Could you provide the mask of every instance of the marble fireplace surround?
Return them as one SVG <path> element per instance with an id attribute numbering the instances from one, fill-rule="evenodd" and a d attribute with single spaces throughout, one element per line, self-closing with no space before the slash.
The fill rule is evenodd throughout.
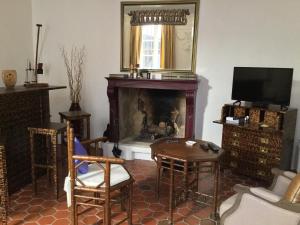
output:
<path id="1" fill-rule="evenodd" d="M 112 156 L 111 151 L 113 147 L 113 143 L 119 142 L 119 111 L 120 113 L 119 104 L 119 100 L 120 88 L 127 88 L 159 90 L 174 90 L 181 91 L 184 93 L 186 101 L 185 129 L 185 137 L 190 138 L 194 136 L 195 120 L 196 98 L 198 83 L 198 79 L 192 80 L 172 79 L 164 80 L 142 79 L 109 78 L 107 77 L 108 84 L 107 89 L 107 94 L 109 99 L 110 109 L 110 143 L 105 143 L 103 147 L 104 151 L 104 155 L 108 156 Z M 129 143 L 120 141 L 119 147 L 122 151 L 122 157 L 128 160 L 133 159 L 151 159 L 150 154 L 150 143 L 140 142 L 131 142 Z"/>

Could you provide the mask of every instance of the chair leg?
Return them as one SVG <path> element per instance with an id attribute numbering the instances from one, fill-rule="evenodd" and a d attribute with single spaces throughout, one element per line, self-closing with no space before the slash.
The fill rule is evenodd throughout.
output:
<path id="1" fill-rule="evenodd" d="M 8 195 L 7 184 L 5 180 L 4 179 L 4 183 L 3 187 L 0 187 L 0 201 L 1 205 L 0 207 L 1 211 L 2 225 L 7 225 L 8 211 L 8 206 L 9 202 L 8 197 L 9 199 Z"/>
<path id="2" fill-rule="evenodd" d="M 57 162 L 57 134 L 53 134 L 55 135 L 51 135 L 51 142 L 52 154 L 53 172 L 53 177 L 54 189 L 54 193 L 57 199 L 59 198 L 59 194 L 58 179 Z"/>
<path id="3" fill-rule="evenodd" d="M 111 225 L 111 204 L 110 199 L 111 201 L 110 196 L 110 191 L 108 188 L 108 192 L 106 189 L 105 197 L 104 210 L 104 225 Z"/>
<path id="4" fill-rule="evenodd" d="M 49 140 L 49 136 L 47 134 L 46 136 L 46 147 L 45 145 L 46 151 L 46 164 L 49 165 L 51 164 L 51 151 L 52 153 L 51 144 L 51 140 Z M 51 168 L 48 167 L 47 170 L 47 174 L 48 184 L 51 184 L 51 179 L 52 181 L 51 177 L 52 173 L 51 175 Z"/>
<path id="5" fill-rule="evenodd" d="M 132 204 L 133 188 L 133 184 L 131 184 L 133 183 L 129 184 L 128 202 L 127 213 L 128 221 L 128 225 L 132 225 Z"/>
<path id="6" fill-rule="evenodd" d="M 31 174 L 33 189 L 34 194 L 36 195 L 37 193 L 37 189 L 35 173 L 35 162 L 34 145 L 34 135 L 31 131 L 30 133 L 30 142 L 31 158 Z"/>
<path id="7" fill-rule="evenodd" d="M 184 162 L 184 180 L 183 178 L 184 186 L 184 202 L 187 198 L 188 192 L 188 163 L 186 162 Z"/>
<path id="8" fill-rule="evenodd" d="M 2 214 L 1 212 L 2 220 L 2 225 L 7 225 L 7 217 L 8 217 L 7 213 L 7 209 L 2 209 Z"/>
<path id="9" fill-rule="evenodd" d="M 121 206 L 121 210 L 124 211 L 126 210 L 125 203 L 128 191 L 129 191 L 128 188 L 129 187 L 122 187 L 120 191 L 121 192 L 120 195 L 120 200 L 121 200 L 120 202 Z"/>
<path id="10" fill-rule="evenodd" d="M 200 163 L 199 162 L 197 163 L 196 164 L 194 168 L 195 172 L 196 186 L 195 187 L 197 193 L 199 190 L 199 175 L 200 167 Z"/>
<path id="11" fill-rule="evenodd" d="M 156 186 L 156 195 L 157 199 L 159 199 L 160 193 L 160 185 L 161 169 L 161 159 L 162 158 L 158 157 L 157 162 L 157 171 Z"/>
<path id="12" fill-rule="evenodd" d="M 78 223 L 78 211 L 77 213 L 78 207 L 75 201 L 73 203 L 72 201 L 71 215 L 72 219 L 71 217 L 72 225 L 77 225 Z"/>

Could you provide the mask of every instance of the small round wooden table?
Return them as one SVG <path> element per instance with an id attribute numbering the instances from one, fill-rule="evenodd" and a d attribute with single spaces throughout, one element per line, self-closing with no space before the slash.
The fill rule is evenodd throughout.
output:
<path id="1" fill-rule="evenodd" d="M 196 180 L 195 178 L 194 183 L 198 189 L 198 180 L 199 164 L 209 162 L 213 168 L 214 178 L 213 206 L 212 218 L 216 219 L 218 214 L 217 213 L 218 200 L 219 176 L 220 167 L 219 162 L 224 150 L 220 148 L 220 150 L 216 153 L 211 150 L 204 150 L 200 145 L 205 141 L 197 140 L 194 145 L 190 146 L 185 143 L 188 140 L 184 138 L 165 138 L 167 139 L 162 139 L 150 145 L 151 149 L 152 158 L 156 161 L 157 167 L 157 176 L 156 185 L 157 195 L 159 195 L 159 186 L 161 169 L 166 168 L 170 170 L 169 209 L 169 216 L 168 223 L 173 225 L 174 191 L 174 171 L 179 171 L 183 172 L 184 184 L 184 194 L 186 199 L 187 191 L 193 191 L 189 188 L 188 177 L 189 171 L 192 170 L 196 172 Z M 195 193 L 199 195 L 199 192 Z"/>

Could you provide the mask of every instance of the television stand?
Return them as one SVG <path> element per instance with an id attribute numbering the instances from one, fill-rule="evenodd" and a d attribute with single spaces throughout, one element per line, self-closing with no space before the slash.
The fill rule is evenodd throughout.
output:
<path id="1" fill-rule="evenodd" d="M 290 108 L 287 106 L 281 105 L 280 108 L 282 111 L 286 111 Z"/>
<path id="2" fill-rule="evenodd" d="M 251 105 L 253 105 L 251 106 L 257 108 L 268 109 L 269 108 L 269 104 L 267 103 L 254 102 L 253 101 Z"/>
<path id="3" fill-rule="evenodd" d="M 241 105 L 225 104 L 222 109 L 221 119 L 213 122 L 223 124 L 222 148 L 226 151 L 221 164 L 222 168 L 229 168 L 234 172 L 255 178 L 271 182 L 272 178 L 271 168 L 276 167 L 285 170 L 289 170 L 291 167 L 291 162 L 293 150 L 294 137 L 297 117 L 297 109 L 289 108 L 283 111 L 279 107 L 271 107 L 265 108 Z M 226 123 L 226 117 L 249 118 L 246 123 L 234 124 Z"/>
<path id="4" fill-rule="evenodd" d="M 233 102 L 233 105 L 236 105 L 241 106 L 241 101 L 239 100 L 235 100 L 237 101 Z"/>

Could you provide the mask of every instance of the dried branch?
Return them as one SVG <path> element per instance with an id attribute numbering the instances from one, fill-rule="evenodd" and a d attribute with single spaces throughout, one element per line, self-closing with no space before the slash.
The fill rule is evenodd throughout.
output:
<path id="1" fill-rule="evenodd" d="M 63 57 L 67 72 L 68 79 L 70 90 L 70 98 L 73 104 L 74 103 L 79 103 L 79 102 L 81 98 L 80 92 L 82 88 L 82 83 L 83 73 L 82 69 L 84 62 L 83 60 L 85 55 L 85 48 L 83 47 L 79 49 L 75 47 L 72 47 L 70 54 L 70 56 L 67 52 L 64 47 L 61 49 L 61 53 Z"/>

